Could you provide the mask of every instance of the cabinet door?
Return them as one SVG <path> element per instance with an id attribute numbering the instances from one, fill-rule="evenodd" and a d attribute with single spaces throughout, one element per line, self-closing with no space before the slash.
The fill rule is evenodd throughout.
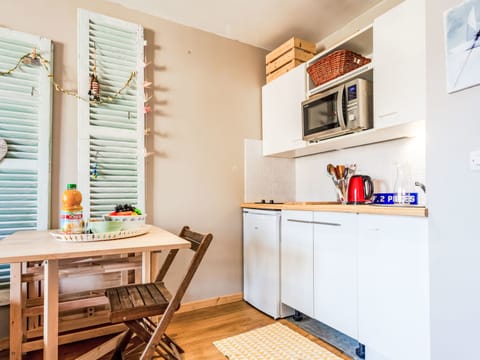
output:
<path id="1" fill-rule="evenodd" d="M 263 154 L 270 155 L 279 153 L 304 147 L 306 143 L 303 139 L 301 102 L 306 99 L 306 79 L 305 64 L 300 64 L 295 68 L 264 86 L 262 89 L 262 120 Z"/>
<path id="2" fill-rule="evenodd" d="M 281 302 L 313 318 L 313 213 L 309 211 L 282 211 L 281 246 Z"/>
<path id="3" fill-rule="evenodd" d="M 358 316 L 357 309 L 357 243 L 356 214 L 315 212 L 314 217 L 314 318 L 356 339 L 358 334 L 357 320 Z"/>
<path id="4" fill-rule="evenodd" d="M 429 342 L 429 296 L 427 218 L 369 215 L 360 214 L 358 218 L 359 265 L 359 341 L 366 345 L 366 354 L 376 354 L 372 358 L 394 360 L 406 359 L 413 360 L 426 360 L 430 359 Z"/>
<path id="5" fill-rule="evenodd" d="M 426 108 L 426 58 L 425 35 L 425 0 L 406 0 L 378 18 L 374 22 L 374 53 L 375 57 L 374 80 L 374 127 L 379 128 L 414 121 L 425 120 Z"/>
<path id="6" fill-rule="evenodd" d="M 279 212 L 264 211 L 251 211 L 245 210 L 243 218 L 244 223 L 243 236 L 244 287 L 243 290 L 244 299 L 252 305 L 275 318 L 279 317 L 280 291 L 280 247 L 279 243 L 280 235 L 280 216 Z"/>

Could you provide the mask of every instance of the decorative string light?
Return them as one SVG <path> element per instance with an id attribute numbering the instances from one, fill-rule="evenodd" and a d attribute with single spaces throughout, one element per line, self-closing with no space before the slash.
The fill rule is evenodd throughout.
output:
<path id="1" fill-rule="evenodd" d="M 43 69 L 47 72 L 48 76 L 56 91 L 66 95 L 76 97 L 76 98 L 90 103 L 91 104 L 101 104 L 113 102 L 126 88 L 130 87 L 132 82 L 136 76 L 136 72 L 132 71 L 128 79 L 122 87 L 117 90 L 114 94 L 103 98 L 99 96 L 97 98 L 93 97 L 92 99 L 86 99 L 80 96 L 77 91 L 64 89 L 55 81 L 54 76 L 50 71 L 48 61 L 42 55 L 37 53 L 35 47 L 31 52 L 21 56 L 15 65 L 11 68 L 5 71 L 0 71 L 0 76 L 6 76 L 10 75 L 19 68 L 21 64 L 42 65 Z M 94 69 L 94 75 L 96 70 Z"/>

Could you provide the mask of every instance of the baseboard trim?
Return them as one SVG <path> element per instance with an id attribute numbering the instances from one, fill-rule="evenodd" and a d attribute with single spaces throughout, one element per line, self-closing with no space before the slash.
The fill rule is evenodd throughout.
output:
<path id="1" fill-rule="evenodd" d="M 181 313 L 209 307 L 241 301 L 243 298 L 243 292 L 222 296 L 201 300 L 189 302 L 182 304 L 180 308 L 176 313 Z"/>

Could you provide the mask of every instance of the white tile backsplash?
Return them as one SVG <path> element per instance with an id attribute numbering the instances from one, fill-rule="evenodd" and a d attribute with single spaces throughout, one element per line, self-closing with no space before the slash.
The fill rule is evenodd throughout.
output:
<path id="1" fill-rule="evenodd" d="M 253 202 L 263 200 L 272 200 L 279 202 L 293 201 L 295 198 L 295 160 L 282 158 L 266 157 L 262 155 L 262 140 L 245 139 L 244 144 L 245 177 L 244 202 Z"/>
<path id="2" fill-rule="evenodd" d="M 328 164 L 357 164 L 357 174 L 369 175 L 374 182 L 375 192 L 392 192 L 395 179 L 395 164 L 400 163 L 406 165 L 410 170 L 412 191 L 422 192 L 419 188 L 414 188 L 413 182 L 419 181 L 425 184 L 425 147 L 423 135 L 415 138 L 403 139 L 325 153 L 295 159 L 296 185 L 296 201 L 319 201 L 330 200 L 335 201 L 336 197 L 333 184 L 326 170 Z M 420 200 L 424 202 L 423 193 Z"/>
<path id="3" fill-rule="evenodd" d="M 333 183 L 326 170 L 328 164 L 357 164 L 357 174 L 369 175 L 374 182 L 375 192 L 392 192 L 395 179 L 395 167 L 398 162 L 410 169 L 411 179 L 411 191 L 419 192 L 419 203 L 425 204 L 425 196 L 419 188 L 414 188 L 414 182 L 417 181 L 426 184 L 425 173 L 425 149 L 424 136 L 419 136 L 415 138 L 409 138 L 368 145 L 293 159 L 285 159 L 262 156 L 262 144 L 260 140 L 245 140 L 245 201 L 273 200 L 282 202 L 289 201 L 337 201 Z"/>

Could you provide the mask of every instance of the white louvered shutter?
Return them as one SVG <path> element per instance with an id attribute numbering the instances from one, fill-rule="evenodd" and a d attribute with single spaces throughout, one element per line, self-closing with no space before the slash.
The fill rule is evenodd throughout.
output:
<path id="1" fill-rule="evenodd" d="M 8 146 L 6 157 L 0 161 L 0 250 L 2 238 L 19 230 L 47 230 L 49 225 L 50 203 L 50 165 L 52 112 L 51 114 L 52 88 L 48 75 L 42 66 L 21 64 L 17 70 L 6 76 L 0 76 L 0 138 L 5 139 Z M 50 62 L 52 58 L 52 42 L 48 39 L 0 28 L 0 70 L 5 71 L 15 66 L 19 59 L 36 48 L 38 54 Z M 0 265 L 0 289 L 8 287 L 9 283 L 8 265 Z M 52 70 L 52 63 L 48 65 Z"/>
<path id="2" fill-rule="evenodd" d="M 144 46 L 143 26 L 138 25 L 79 9 L 78 16 L 78 84 L 79 94 L 84 98 L 88 98 L 89 76 L 93 71 L 95 54 L 96 52 L 96 71 L 100 87 L 100 95 L 102 99 L 109 96 L 114 96 L 116 91 L 123 87 L 134 70 L 136 75 L 130 86 L 111 102 L 94 104 L 79 99 L 78 131 L 79 135 L 79 189 L 83 195 L 84 217 L 99 217 L 112 211 L 116 204 L 133 204 L 145 211 L 144 168 Z M 94 179 L 90 174 L 96 162 L 98 177 Z"/>

